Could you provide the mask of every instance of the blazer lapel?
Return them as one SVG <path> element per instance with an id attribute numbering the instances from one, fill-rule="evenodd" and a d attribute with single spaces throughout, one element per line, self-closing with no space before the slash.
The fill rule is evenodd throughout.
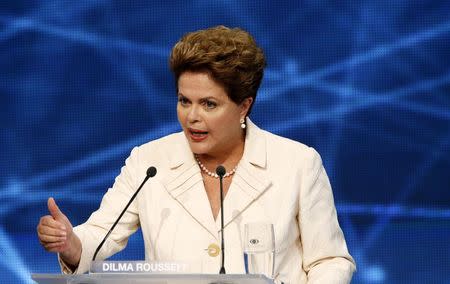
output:
<path id="1" fill-rule="evenodd" d="M 244 153 L 240 163 L 236 171 L 228 193 L 224 201 L 224 223 L 225 227 L 232 222 L 266 191 L 270 186 L 272 182 L 267 176 L 266 167 L 267 158 L 266 139 L 264 132 L 255 125 L 247 118 L 247 129 Z M 220 221 L 217 223 L 220 225 Z"/>
<path id="2" fill-rule="evenodd" d="M 206 192 L 204 188 L 203 181 L 200 170 L 192 154 L 187 141 L 183 133 L 177 133 L 178 137 L 172 147 L 168 147 L 170 152 L 167 153 L 170 165 L 170 172 L 162 181 L 162 183 L 170 195 L 204 228 L 215 238 L 218 238 L 216 226 L 214 221 Z"/>
<path id="3" fill-rule="evenodd" d="M 162 181 L 162 183 L 170 195 L 202 226 L 215 238 L 218 239 L 220 230 L 220 217 L 215 221 L 212 215 L 208 198 L 204 186 L 200 170 L 193 156 L 186 138 L 183 133 L 174 134 L 174 140 L 167 153 L 169 158 L 170 172 Z M 244 153 L 235 173 L 229 190 L 224 201 L 224 223 L 225 227 L 236 219 L 243 212 L 269 188 L 271 184 L 270 180 L 267 176 L 266 167 L 267 159 L 266 138 L 263 130 L 260 129 L 247 118 L 247 129 Z"/>

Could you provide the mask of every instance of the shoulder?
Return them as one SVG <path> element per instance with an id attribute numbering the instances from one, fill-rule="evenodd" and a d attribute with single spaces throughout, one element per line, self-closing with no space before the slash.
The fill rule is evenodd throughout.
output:
<path id="1" fill-rule="evenodd" d="M 150 161 L 154 161 L 165 160 L 169 157 L 171 152 L 175 148 L 183 143 L 185 138 L 183 132 L 179 132 L 170 134 L 135 147 L 132 150 L 130 154 L 130 158 L 141 160 Z"/>
<path id="2" fill-rule="evenodd" d="M 293 166 L 292 168 L 305 169 L 316 166 L 315 163 L 321 164 L 321 158 L 317 151 L 313 148 L 305 144 L 298 141 L 281 136 L 260 128 L 251 121 L 247 119 L 247 123 L 249 127 L 247 133 L 246 145 L 248 154 L 253 160 L 258 161 L 261 165 L 266 164 L 261 161 L 265 161 L 275 167 L 281 167 L 286 168 L 286 165 Z"/>
<path id="3" fill-rule="evenodd" d="M 182 142 L 184 138 L 184 134 L 181 132 L 176 132 L 178 133 L 173 133 L 154 140 L 148 142 L 141 145 L 136 148 L 139 148 L 141 152 L 142 151 L 150 151 L 155 149 L 156 148 L 160 149 L 163 148 L 168 148 L 172 145 L 175 145 Z"/>
<path id="4" fill-rule="evenodd" d="M 307 145 L 298 141 L 275 134 L 272 133 L 265 130 L 261 130 L 262 133 L 266 138 L 267 151 L 273 155 L 281 156 L 289 161 L 293 161 L 293 157 L 295 160 L 308 161 L 312 161 L 316 159 L 320 159 L 320 155 L 314 148 Z"/>

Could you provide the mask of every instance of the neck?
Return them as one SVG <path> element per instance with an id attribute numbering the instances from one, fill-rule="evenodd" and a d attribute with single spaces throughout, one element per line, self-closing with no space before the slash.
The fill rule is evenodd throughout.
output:
<path id="1" fill-rule="evenodd" d="M 200 159 L 204 166 L 210 170 L 214 170 L 219 165 L 223 165 L 228 172 L 232 169 L 238 164 L 241 159 L 243 155 L 244 149 L 244 143 L 245 139 L 243 138 L 238 144 L 226 150 L 219 153 L 213 153 L 201 154 L 195 155 Z"/>

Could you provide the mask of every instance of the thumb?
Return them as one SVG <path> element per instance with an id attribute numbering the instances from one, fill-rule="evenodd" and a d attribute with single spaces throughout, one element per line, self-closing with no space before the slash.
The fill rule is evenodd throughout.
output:
<path id="1" fill-rule="evenodd" d="M 55 220 L 59 219 L 64 215 L 60 210 L 55 201 L 53 197 L 50 197 L 48 200 L 48 209 L 51 215 Z"/>

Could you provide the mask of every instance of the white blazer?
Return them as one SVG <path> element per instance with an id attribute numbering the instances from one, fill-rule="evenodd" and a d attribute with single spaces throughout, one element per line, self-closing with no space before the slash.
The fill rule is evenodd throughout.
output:
<path id="1" fill-rule="evenodd" d="M 244 153 L 235 173 L 224 203 L 225 266 L 227 273 L 245 273 L 242 242 L 244 224 L 252 222 L 274 223 L 276 249 L 274 274 L 277 282 L 292 283 L 349 283 L 355 268 L 355 264 L 347 249 L 343 233 L 338 223 L 331 187 L 319 155 L 315 150 L 298 142 L 281 137 L 260 129 L 248 119 Z M 128 237 L 141 227 L 145 244 L 145 256 L 147 261 L 175 261 L 188 264 L 190 273 L 218 273 L 222 256 L 210 256 L 208 249 L 209 244 L 216 244 L 220 247 L 220 218 L 214 220 L 200 171 L 184 134 L 179 132 L 145 144 L 133 149 L 113 186 L 104 196 L 99 209 L 91 215 L 87 222 L 73 229 L 82 242 L 82 252 L 79 265 L 75 273 L 82 273 L 88 270 L 94 251 L 142 181 L 149 166 L 155 166 L 159 172 L 146 183 L 99 253 L 96 259 L 104 259 L 126 247 Z M 62 262 L 63 273 L 72 273 Z"/>

